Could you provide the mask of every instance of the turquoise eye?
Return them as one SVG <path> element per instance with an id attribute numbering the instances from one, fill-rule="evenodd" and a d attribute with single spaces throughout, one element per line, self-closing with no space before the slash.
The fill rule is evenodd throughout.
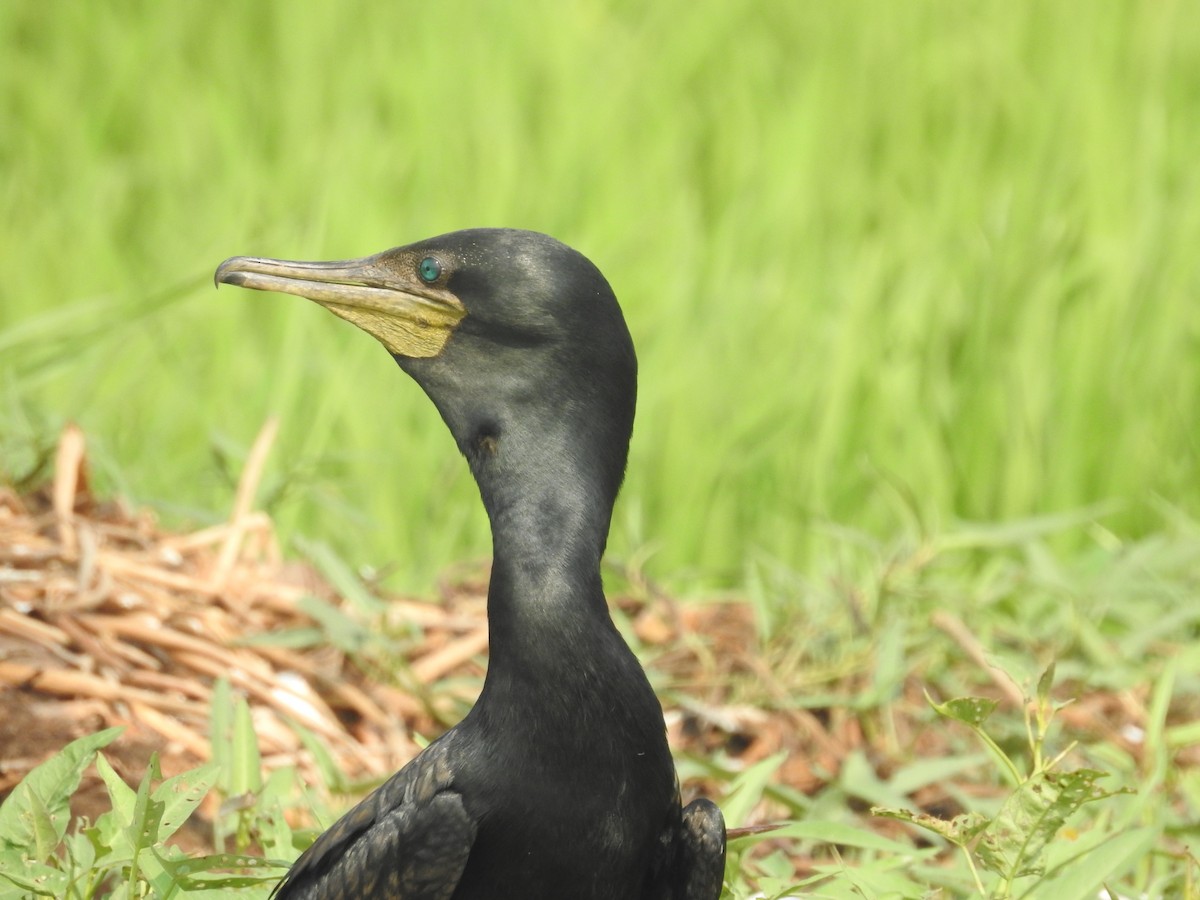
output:
<path id="1" fill-rule="evenodd" d="M 436 259 L 432 257 L 426 257 L 420 263 L 418 267 L 418 272 L 421 279 L 427 283 L 431 283 L 437 280 L 442 271 L 441 263 Z"/>

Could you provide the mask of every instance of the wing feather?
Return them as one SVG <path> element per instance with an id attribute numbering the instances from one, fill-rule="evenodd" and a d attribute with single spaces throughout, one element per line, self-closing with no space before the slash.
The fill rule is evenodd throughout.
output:
<path id="1" fill-rule="evenodd" d="M 462 797 L 455 789 L 451 754 L 452 742 L 449 735 L 432 745 L 337 822 L 304 852 L 273 894 L 276 900 L 337 900 L 368 897 L 383 900 L 449 900 L 457 887 L 475 838 L 476 825 L 464 807 Z"/>

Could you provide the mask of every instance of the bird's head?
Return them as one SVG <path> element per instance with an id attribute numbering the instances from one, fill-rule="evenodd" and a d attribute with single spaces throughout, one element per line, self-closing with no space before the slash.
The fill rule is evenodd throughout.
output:
<path id="1" fill-rule="evenodd" d="M 552 469 L 593 470 L 603 491 L 615 495 L 624 469 L 636 393 L 636 358 L 621 311 L 605 278 L 586 257 L 545 234 L 509 229 L 477 229 L 455 232 L 358 259 L 329 262 L 301 262 L 237 256 L 220 264 L 216 282 L 307 297 L 373 335 L 432 398 L 479 478 L 492 469 L 511 470 L 521 461 Z"/>

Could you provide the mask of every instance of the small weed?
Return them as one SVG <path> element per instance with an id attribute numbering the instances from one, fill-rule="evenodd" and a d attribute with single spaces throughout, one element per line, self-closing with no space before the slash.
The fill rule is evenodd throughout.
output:
<path id="1" fill-rule="evenodd" d="M 97 897 L 128 898 L 152 896 L 166 898 L 188 892 L 190 896 L 221 896 L 225 891 L 271 885 L 277 878 L 280 864 L 252 855 L 219 853 L 191 858 L 168 841 L 216 784 L 221 767 L 213 762 L 164 780 L 154 755 L 136 791 L 124 782 L 100 751 L 120 735 L 116 727 L 74 741 L 54 757 L 31 771 L 0 807 L 0 900 L 24 900 L 30 896 L 90 900 Z M 87 768 L 94 763 L 112 804 L 93 824 L 81 819 L 69 833 L 69 802 Z"/>
<path id="2" fill-rule="evenodd" d="M 983 728 L 998 704 L 993 699 L 961 698 L 939 703 L 929 700 L 936 713 L 969 727 L 991 752 L 1005 777 L 1014 787 L 994 815 L 972 810 L 949 821 L 904 809 L 873 807 L 872 814 L 908 822 L 935 834 L 962 850 L 979 895 L 998 899 L 1025 895 L 1030 889 L 1017 891 L 1018 880 L 1029 878 L 1043 879 L 1047 874 L 1048 848 L 1069 820 L 1084 804 L 1106 799 L 1129 789 L 1107 790 L 1096 784 L 1106 773 L 1086 768 L 1063 772 L 1057 768 L 1073 748 L 1073 744 L 1048 760 L 1046 753 L 1047 732 L 1058 709 L 1049 696 L 1055 668 L 1052 664 L 1039 679 L 1036 698 L 1025 705 L 1025 723 L 1032 763 L 1024 774 L 1018 765 Z M 996 883 L 986 888 L 981 870 Z M 1080 864 L 1082 855 L 1073 858 L 1072 864 Z"/>

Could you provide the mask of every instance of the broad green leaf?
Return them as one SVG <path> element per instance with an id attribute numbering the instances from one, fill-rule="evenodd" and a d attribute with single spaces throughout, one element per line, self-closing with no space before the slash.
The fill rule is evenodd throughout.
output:
<path id="1" fill-rule="evenodd" d="M 39 859 L 45 859 L 64 835 L 69 821 L 69 798 L 77 789 L 83 774 L 98 750 L 115 740 L 123 729 L 112 728 L 74 740 L 53 757 L 31 770 L 0 805 L 0 848 L 25 848 Z"/>
<path id="2" fill-rule="evenodd" d="M 70 809 L 65 805 L 56 807 L 53 811 L 44 806 L 42 797 L 37 792 L 30 792 L 27 799 L 25 820 L 28 824 L 33 843 L 30 849 L 33 857 L 38 860 L 49 860 L 54 854 L 62 837 L 65 832 Z"/>
<path id="3" fill-rule="evenodd" d="M 23 869 L 28 857 L 23 850 L 14 848 L 0 848 L 0 873 L 12 871 L 19 871 Z"/>
<path id="4" fill-rule="evenodd" d="M 12 868 L 0 868 L 0 885 L 6 884 L 4 880 L 16 887 L 18 896 L 25 900 L 31 895 L 42 897 L 60 898 L 65 895 L 68 878 L 66 874 L 59 869 L 35 860 Z M 0 856 L 0 862 L 5 861 Z"/>
<path id="5" fill-rule="evenodd" d="M 152 793 L 152 798 L 163 804 L 159 835 L 159 840 L 166 840 L 180 827 L 203 800 L 217 779 L 218 765 L 211 762 L 198 768 L 184 772 L 163 781 Z"/>
<path id="6" fill-rule="evenodd" d="M 117 813 L 123 826 L 128 826 L 133 820 L 137 798 L 137 794 L 135 790 L 129 787 L 111 765 L 103 754 L 99 754 L 96 761 L 96 766 L 98 773 L 105 784 L 112 806 L 112 810 Z"/>
<path id="7" fill-rule="evenodd" d="M 110 809 L 99 816 L 94 825 L 86 830 L 98 857 L 105 858 L 109 864 L 129 864 L 132 860 L 134 849 L 129 830 L 135 814 L 136 792 L 125 783 L 110 765 L 103 753 L 96 757 L 96 767 L 109 795 Z"/>
<path id="8" fill-rule="evenodd" d="M 68 888 L 79 890 L 81 884 L 86 883 L 97 867 L 95 847 L 86 834 L 81 831 L 74 831 L 65 837 L 63 845 L 63 856 L 65 860 L 63 870 L 68 879 Z"/>

